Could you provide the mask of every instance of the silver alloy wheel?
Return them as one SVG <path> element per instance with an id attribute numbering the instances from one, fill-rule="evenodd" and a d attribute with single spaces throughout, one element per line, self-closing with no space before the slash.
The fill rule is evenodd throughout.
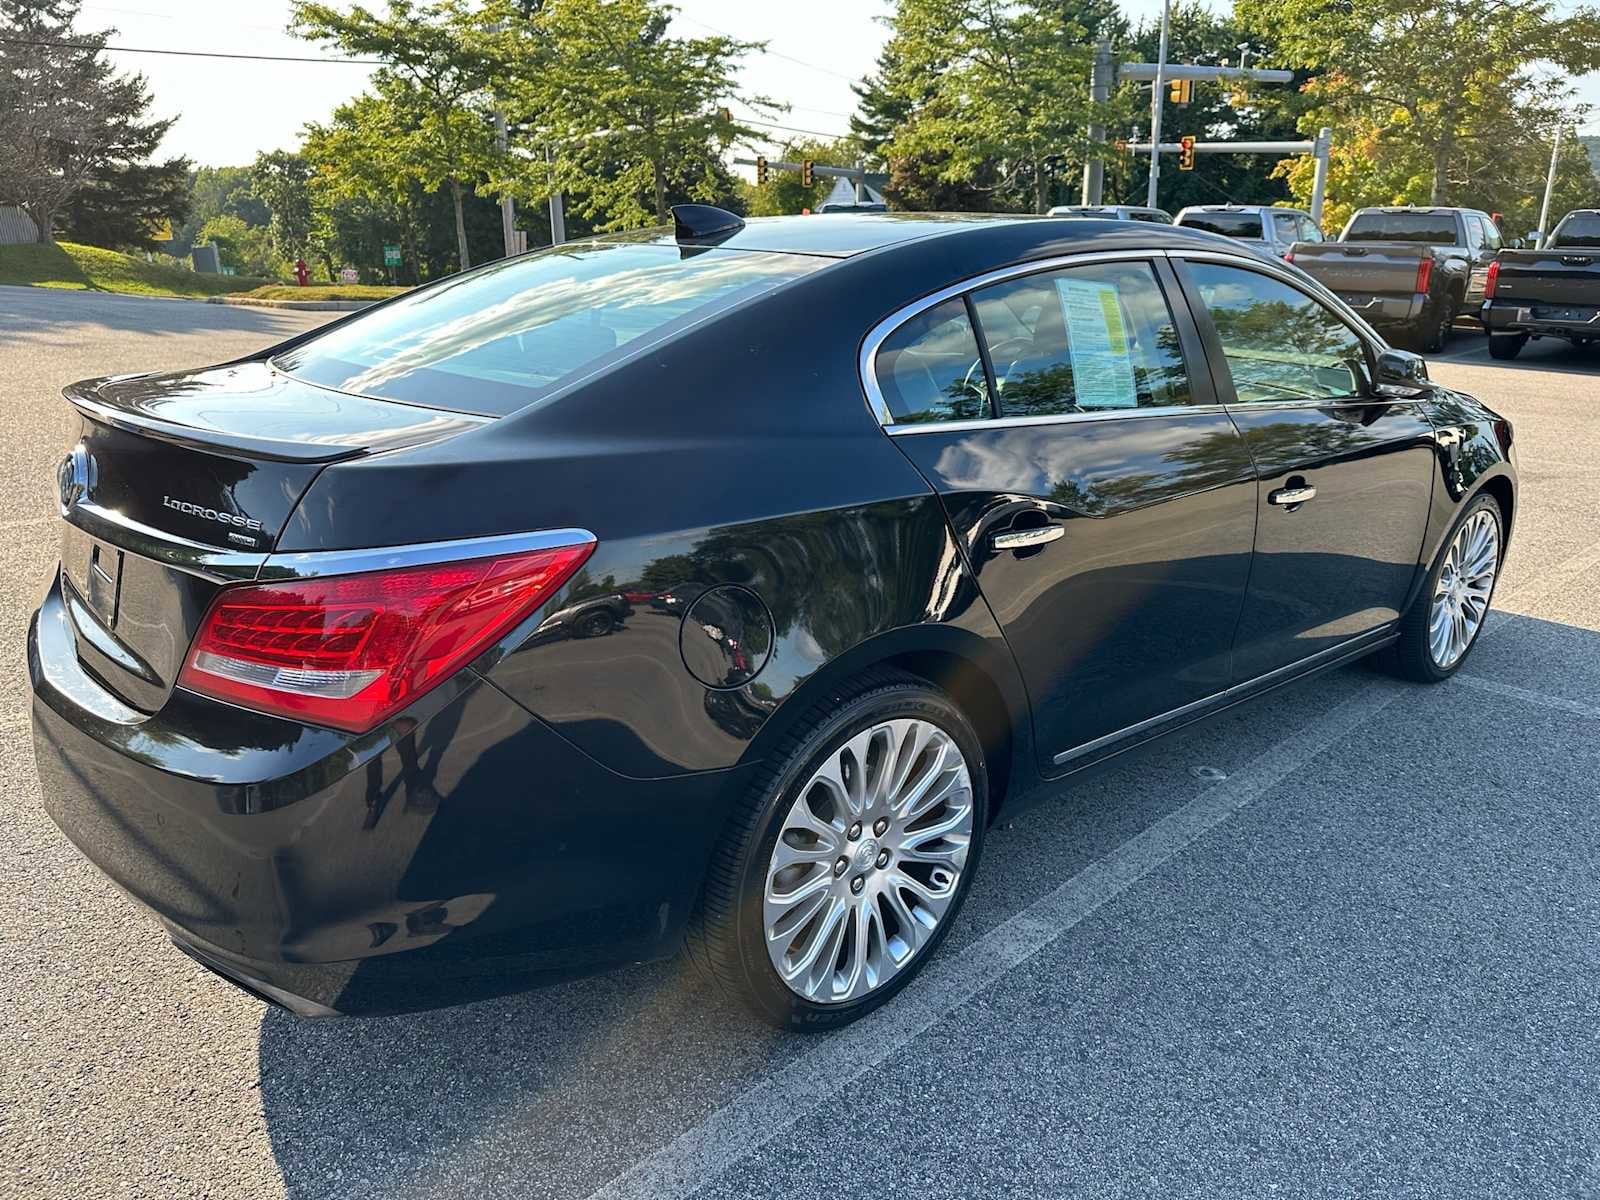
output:
<path id="1" fill-rule="evenodd" d="M 787 986 L 803 998 L 822 1004 L 850 1002 L 883 985 L 911 963 L 928 943 L 955 898 L 973 832 L 974 810 L 970 768 L 950 734 L 926 720 L 907 718 L 884 721 L 857 734 L 837 748 L 803 786 L 785 818 L 768 864 L 763 894 L 763 924 L 770 961 Z"/>
<path id="2" fill-rule="evenodd" d="M 1429 650 L 1435 665 L 1442 670 L 1452 668 L 1467 651 L 1487 615 L 1500 557 L 1500 529 L 1493 515 L 1484 509 L 1472 515 L 1457 532 L 1449 547 L 1435 588 L 1430 611 Z"/>

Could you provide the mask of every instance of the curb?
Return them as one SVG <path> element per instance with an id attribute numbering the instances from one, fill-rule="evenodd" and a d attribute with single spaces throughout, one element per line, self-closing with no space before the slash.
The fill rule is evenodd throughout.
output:
<path id="1" fill-rule="evenodd" d="M 206 297 L 206 303 L 312 311 L 356 311 L 378 303 L 378 301 L 334 300 L 281 300 L 220 296 Z"/>

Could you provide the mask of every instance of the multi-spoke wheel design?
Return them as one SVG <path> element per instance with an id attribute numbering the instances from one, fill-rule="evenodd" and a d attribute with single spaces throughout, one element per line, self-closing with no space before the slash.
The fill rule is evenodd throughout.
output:
<path id="1" fill-rule="evenodd" d="M 1428 639 L 1429 651 L 1435 665 L 1442 670 L 1453 668 L 1470 647 L 1487 614 L 1500 560 L 1500 528 L 1492 513 L 1480 507 L 1460 526 L 1448 549 L 1434 589 L 1429 615 Z"/>
<path id="2" fill-rule="evenodd" d="M 843 1004 L 874 991 L 911 964 L 928 944 L 956 898 L 975 827 L 972 776 L 960 748 L 948 733 L 927 720 L 907 718 L 882 721 L 852 736 L 827 757 L 795 795 L 769 859 L 763 895 L 763 924 L 769 957 L 780 978 L 794 993 L 816 1004 Z"/>

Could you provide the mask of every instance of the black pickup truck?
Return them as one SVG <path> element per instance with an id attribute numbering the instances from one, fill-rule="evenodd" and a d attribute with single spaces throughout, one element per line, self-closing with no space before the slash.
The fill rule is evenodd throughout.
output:
<path id="1" fill-rule="evenodd" d="M 1375 326 L 1394 332 L 1431 353 L 1442 349 L 1457 316 L 1463 312 L 1476 315 L 1484 294 L 1489 266 L 1503 243 L 1493 220 L 1482 211 L 1458 208 L 1375 207 L 1356 211 L 1336 242 L 1297 242 L 1287 258 L 1337 294 Z"/>
<path id="2" fill-rule="evenodd" d="M 1568 212 L 1539 250 L 1503 250 L 1490 267 L 1481 319 L 1489 333 L 1489 351 L 1495 359 L 1513 359 L 1530 338 L 1558 337 L 1580 347 L 1600 341 L 1600 208 Z"/>

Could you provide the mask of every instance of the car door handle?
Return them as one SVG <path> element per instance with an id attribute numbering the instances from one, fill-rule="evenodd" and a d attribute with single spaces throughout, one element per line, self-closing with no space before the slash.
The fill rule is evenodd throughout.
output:
<path id="1" fill-rule="evenodd" d="M 1296 506 L 1315 498 L 1317 492 L 1315 486 L 1305 486 L 1281 488 L 1270 493 L 1268 497 L 1269 502 L 1275 505 L 1286 506 Z"/>
<path id="2" fill-rule="evenodd" d="M 991 540 L 996 551 L 1013 551 L 1027 549 L 1053 542 L 1064 536 L 1065 529 L 1058 525 L 1051 525 L 1003 532 L 994 534 Z"/>

